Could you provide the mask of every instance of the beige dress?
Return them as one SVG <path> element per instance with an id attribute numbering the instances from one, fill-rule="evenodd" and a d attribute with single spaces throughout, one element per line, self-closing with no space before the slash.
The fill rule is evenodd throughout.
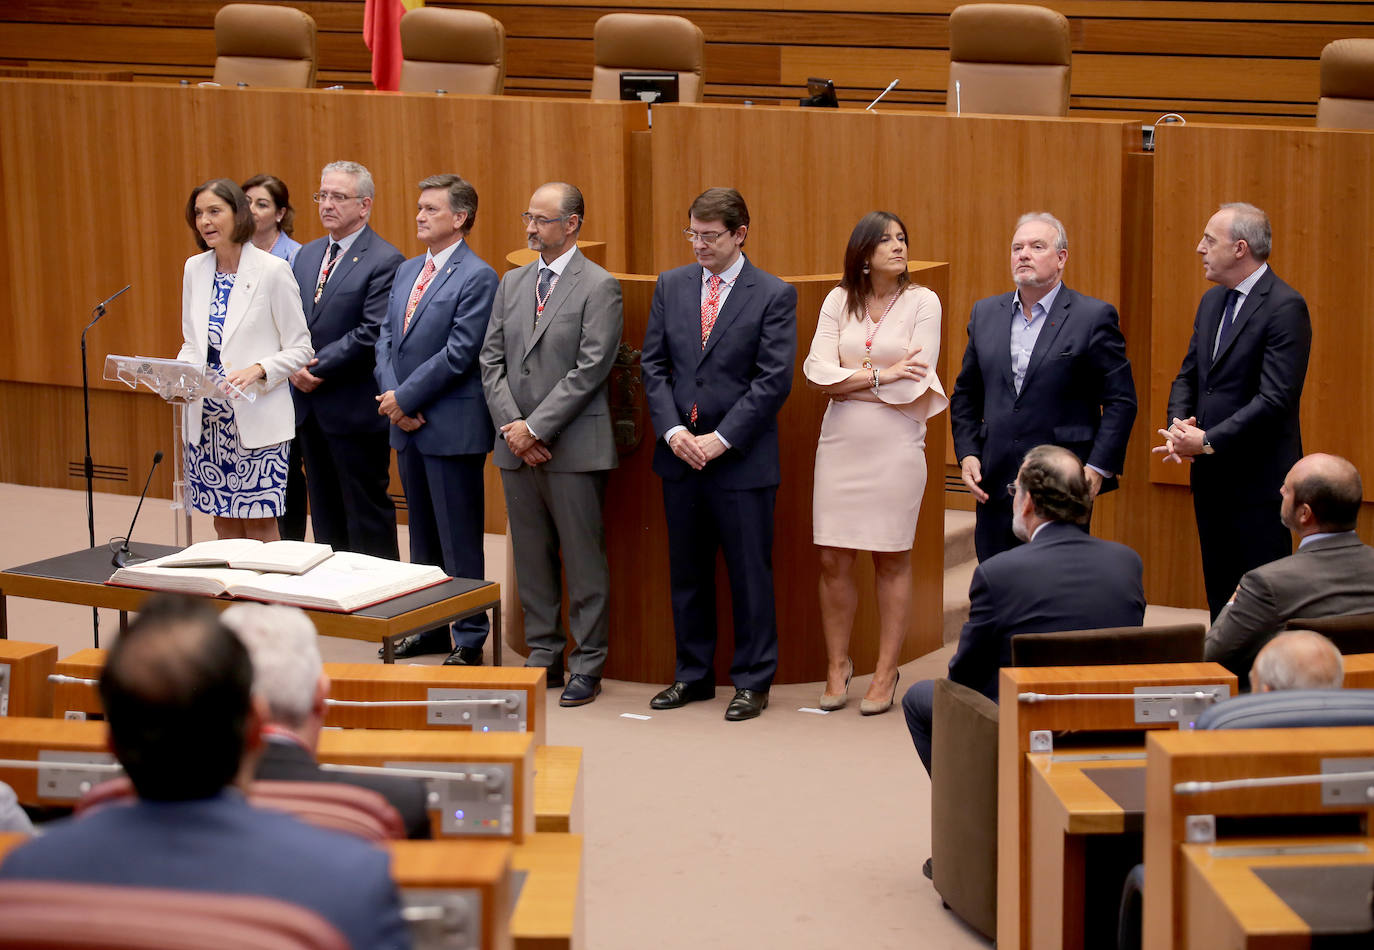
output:
<path id="1" fill-rule="evenodd" d="M 925 440 L 927 419 L 945 409 L 949 403 L 935 372 L 939 354 L 941 305 L 934 291 L 913 285 L 901 294 L 874 334 L 871 356 L 874 367 L 881 370 L 894 364 L 918 344 L 923 347 L 919 358 L 932 367 L 923 380 L 902 380 L 881 385 L 877 397 L 867 388 L 846 394 L 845 400 L 831 399 L 824 417 L 815 462 L 813 508 L 813 539 L 817 545 L 859 550 L 893 552 L 911 549 L 926 481 Z M 829 294 L 821 307 L 816 333 L 802 370 L 807 378 L 820 386 L 842 382 L 863 365 L 868 323 L 845 314 L 846 291 L 838 287 Z"/>

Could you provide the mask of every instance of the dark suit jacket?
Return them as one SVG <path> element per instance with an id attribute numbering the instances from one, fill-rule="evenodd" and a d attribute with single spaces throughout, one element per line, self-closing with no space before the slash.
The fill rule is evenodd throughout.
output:
<path id="1" fill-rule="evenodd" d="M 1135 551 L 1121 544 L 1092 537 L 1075 525 L 1061 522 L 1046 524 L 1030 542 L 984 560 L 975 570 L 970 587 L 970 616 L 961 633 L 958 648 L 949 665 L 949 678 L 997 700 L 999 668 L 1011 665 L 1011 639 L 1013 635 L 1142 625 L 1145 605 L 1141 559 Z"/>
<path id="2" fill-rule="evenodd" d="M 423 414 L 426 423 L 411 434 L 391 425 L 391 446 L 400 451 L 413 440 L 416 448 L 426 455 L 486 454 L 493 448 L 494 430 L 483 395 L 478 356 L 487 327 L 498 282 L 495 272 L 463 242 L 452 254 L 443 269 L 435 274 L 414 312 L 409 330 L 403 333 L 405 309 L 414 284 L 426 260 L 424 255 L 405 261 L 397 270 L 376 348 L 376 378 L 382 392 L 394 390 L 398 404 L 407 415 Z"/>
<path id="3" fill-rule="evenodd" d="M 1123 469 L 1128 438 L 1137 409 L 1136 392 L 1116 309 L 1111 305 L 1061 286 L 1034 346 L 1020 393 L 1015 392 L 1010 353 L 1013 292 L 976 302 L 967 328 L 968 340 L 961 369 L 949 404 L 956 457 L 976 456 L 981 462 L 984 490 L 998 500 L 1014 477 L 1026 452 L 1040 444 L 1056 444 L 1072 450 L 1083 461 L 1118 476 Z M 1103 492 L 1117 486 L 1114 478 L 1103 483 Z"/>
<path id="4" fill-rule="evenodd" d="M 303 393 L 291 386 L 298 426 L 313 412 L 324 432 L 383 431 L 388 421 L 377 413 L 375 398 L 377 391 L 373 373 L 375 345 L 395 271 L 404 255 L 365 225 L 347 253 L 341 254 L 317 304 L 313 298 L 320 268 L 330 240 L 327 236 L 306 244 L 298 253 L 292 266 L 301 294 L 304 313 L 319 363 L 308 371 L 324 380 L 312 393 Z"/>
<path id="5" fill-rule="evenodd" d="M 185 802 L 146 802 L 108 806 L 78 818 L 51 823 L 44 835 L 14 850 L 0 866 L 0 878 L 156 887 L 266 896 L 303 906 L 323 916 L 347 937 L 354 948 L 410 948 L 410 934 L 401 918 L 396 888 L 390 876 L 388 853 L 350 836 L 309 826 L 290 816 L 250 807 L 236 790 L 227 790 L 212 798 Z"/>
<path id="6" fill-rule="evenodd" d="M 400 813 L 409 839 L 428 839 L 432 837 L 430 821 L 426 806 L 427 794 L 424 783 L 420 780 L 367 774 L 330 772 L 321 770 L 309 751 L 294 742 L 267 739 L 254 776 L 262 780 L 329 782 L 365 787 L 381 794 Z"/>
<path id="7" fill-rule="evenodd" d="M 1190 474 L 1195 489 L 1213 489 L 1244 500 L 1274 500 L 1289 469 L 1302 457 L 1299 409 L 1311 345 L 1311 325 L 1305 299 L 1269 270 L 1259 279 L 1246 298 L 1225 343 L 1214 360 L 1211 351 L 1223 311 L 1226 289 L 1218 284 L 1201 297 L 1187 353 L 1170 392 L 1166 425 L 1174 418 L 1197 417 L 1197 425 L 1204 430 L 1216 454 L 1196 456 Z"/>
<path id="8" fill-rule="evenodd" d="M 1257 652 L 1293 618 L 1334 616 L 1351 613 L 1374 612 L 1374 548 L 1364 545 L 1353 532 L 1314 540 L 1293 554 L 1251 570 L 1242 577 L 1233 601 L 1221 611 L 1206 636 L 1205 658 L 1228 667 L 1245 683 Z"/>
<path id="9" fill-rule="evenodd" d="M 683 425 L 697 433 L 719 432 L 732 447 L 707 465 L 700 475 L 723 488 L 748 489 L 775 486 L 781 481 L 776 416 L 790 392 L 796 353 L 796 290 L 784 282 L 746 262 L 724 304 L 704 349 L 701 344 L 701 266 L 696 263 L 662 273 L 656 284 L 641 360 L 644 389 L 657 439 L 652 469 L 663 479 L 680 480 L 693 470 L 675 455 L 661 437 L 674 426 Z M 698 422 L 692 426 L 689 415 L 694 404 L 698 406 Z"/>

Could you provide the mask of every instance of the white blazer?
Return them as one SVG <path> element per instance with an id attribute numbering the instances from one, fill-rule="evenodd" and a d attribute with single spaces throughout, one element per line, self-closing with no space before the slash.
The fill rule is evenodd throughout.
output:
<path id="1" fill-rule="evenodd" d="M 289 264 L 250 243 L 244 244 L 237 275 L 229 296 L 222 340 L 221 361 L 226 373 L 259 363 L 267 375 L 249 388 L 258 396 L 252 404 L 240 398 L 230 400 L 244 448 L 260 448 L 294 438 L 296 413 L 286 380 L 290 374 L 305 366 L 314 355 L 297 282 Z M 206 363 L 209 315 L 215 275 L 215 253 L 212 249 L 188 259 L 184 268 L 182 318 L 184 343 L 176 359 L 201 364 Z M 195 400 L 186 406 L 184 437 L 187 441 L 200 441 L 202 400 Z"/>

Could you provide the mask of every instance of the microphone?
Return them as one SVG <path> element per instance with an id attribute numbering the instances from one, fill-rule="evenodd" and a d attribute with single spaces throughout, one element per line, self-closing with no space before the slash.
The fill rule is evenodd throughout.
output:
<path id="1" fill-rule="evenodd" d="M 131 552 L 129 546 L 129 541 L 143 502 L 148 492 L 153 474 L 163 458 L 163 452 L 159 449 L 154 455 L 152 464 L 128 532 L 121 546 L 114 554 L 112 558 L 112 564 L 117 567 L 122 567 L 145 562 L 148 558 L 136 555 Z"/>
<path id="2" fill-rule="evenodd" d="M 115 299 L 127 291 L 131 288 L 131 284 L 121 289 L 100 303 L 96 305 L 93 311 L 98 313 L 103 316 L 105 308 Z"/>
<path id="3" fill-rule="evenodd" d="M 899 84 L 899 79 L 894 79 L 876 99 L 867 107 L 865 111 L 871 111 L 874 107 L 880 101 Z"/>
<path id="4" fill-rule="evenodd" d="M 955 80 L 956 115 L 961 115 L 961 84 L 959 80 Z"/>

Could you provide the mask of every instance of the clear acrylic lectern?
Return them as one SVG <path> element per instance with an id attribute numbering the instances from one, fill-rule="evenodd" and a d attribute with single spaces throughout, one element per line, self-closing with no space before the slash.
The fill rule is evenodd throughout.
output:
<path id="1" fill-rule="evenodd" d="M 107 355 L 102 378 L 121 382 L 133 389 L 143 384 L 173 407 L 173 491 L 172 508 L 177 545 L 189 545 L 192 541 L 191 512 L 186 494 L 183 446 L 183 428 L 184 406 L 195 399 L 226 394 L 253 402 L 257 395 L 230 385 L 223 375 L 207 365 L 166 359 L 135 356 Z"/>

